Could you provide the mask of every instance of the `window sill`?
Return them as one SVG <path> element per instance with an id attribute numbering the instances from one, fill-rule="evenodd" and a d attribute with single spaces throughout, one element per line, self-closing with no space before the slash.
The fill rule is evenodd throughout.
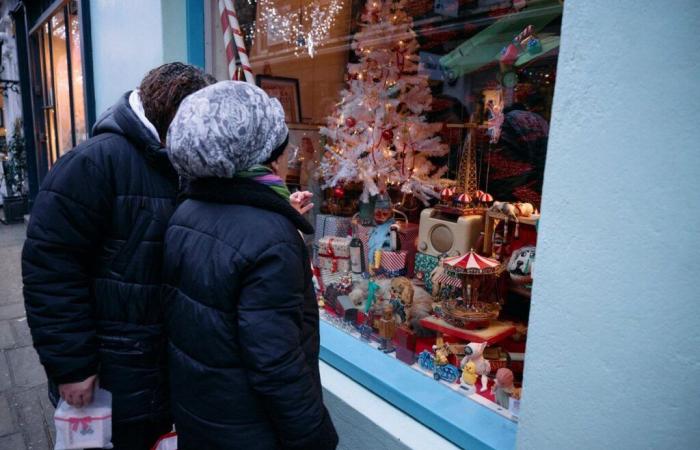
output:
<path id="1" fill-rule="evenodd" d="M 517 424 L 463 396 L 455 395 L 449 388 L 414 370 L 403 363 L 382 353 L 329 324 L 321 320 L 320 324 L 321 338 L 321 359 L 358 383 L 423 424 L 462 448 L 477 449 L 511 449 L 515 447 L 515 439 Z"/>

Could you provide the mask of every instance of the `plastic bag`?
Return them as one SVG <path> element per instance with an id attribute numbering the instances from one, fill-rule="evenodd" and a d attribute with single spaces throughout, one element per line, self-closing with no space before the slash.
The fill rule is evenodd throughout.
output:
<path id="1" fill-rule="evenodd" d="M 178 448 L 177 433 L 173 431 L 162 436 L 159 439 L 153 447 L 152 450 L 177 450 Z"/>
<path id="2" fill-rule="evenodd" d="M 90 448 L 103 448 L 110 449 L 114 447 L 111 442 L 112 430 L 112 397 L 110 392 L 97 388 L 94 394 L 92 403 L 82 408 L 78 408 L 71 406 L 62 399 L 59 402 L 54 415 L 54 420 L 56 431 L 56 441 L 54 450 L 70 450 Z"/>

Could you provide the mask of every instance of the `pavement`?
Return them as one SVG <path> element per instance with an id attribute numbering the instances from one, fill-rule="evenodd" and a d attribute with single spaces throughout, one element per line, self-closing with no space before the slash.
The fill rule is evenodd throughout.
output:
<path id="1" fill-rule="evenodd" d="M 48 399 L 45 373 L 32 346 L 31 336 L 26 320 L 22 294 L 21 265 L 21 253 L 26 231 L 25 225 L 0 225 L 0 350 L 2 354 L 0 358 L 0 450 L 46 450 L 54 448 L 53 408 Z"/>

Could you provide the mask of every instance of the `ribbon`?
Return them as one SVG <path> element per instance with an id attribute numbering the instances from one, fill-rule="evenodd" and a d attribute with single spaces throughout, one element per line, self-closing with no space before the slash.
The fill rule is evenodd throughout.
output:
<path id="1" fill-rule="evenodd" d="M 334 251 L 333 244 L 334 238 L 329 238 L 327 248 L 328 253 L 324 254 L 319 254 L 319 258 L 323 257 L 324 258 L 331 258 L 331 273 L 334 273 L 338 271 L 338 264 L 339 260 L 349 260 L 349 257 L 345 257 L 337 256 Z"/>

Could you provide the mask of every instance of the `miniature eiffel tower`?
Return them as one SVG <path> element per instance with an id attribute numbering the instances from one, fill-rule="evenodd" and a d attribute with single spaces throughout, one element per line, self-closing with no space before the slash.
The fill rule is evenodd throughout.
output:
<path id="1" fill-rule="evenodd" d="M 459 166 L 457 186 L 463 192 L 473 197 L 478 188 L 476 161 L 475 139 L 473 139 L 473 133 L 476 130 L 472 128 L 467 130 L 468 135 L 465 143 L 465 147 L 462 153 Z"/>

